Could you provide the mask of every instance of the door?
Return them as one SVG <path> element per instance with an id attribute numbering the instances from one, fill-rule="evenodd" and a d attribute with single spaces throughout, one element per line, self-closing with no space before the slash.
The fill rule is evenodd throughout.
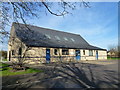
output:
<path id="1" fill-rule="evenodd" d="M 80 60 L 80 50 L 76 50 L 76 60 Z"/>
<path id="2" fill-rule="evenodd" d="M 49 62 L 50 62 L 50 49 L 46 49 L 46 61 Z"/>
<path id="3" fill-rule="evenodd" d="M 96 60 L 98 60 L 98 51 L 96 51 Z"/>

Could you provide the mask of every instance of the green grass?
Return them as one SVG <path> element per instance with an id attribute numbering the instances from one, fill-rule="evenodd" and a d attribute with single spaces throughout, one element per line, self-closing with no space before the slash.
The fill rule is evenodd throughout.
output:
<path id="1" fill-rule="evenodd" d="M 0 67 L 4 67 L 5 68 L 0 68 L 0 72 L 1 74 L 1 70 L 5 70 L 9 68 L 6 66 L 10 66 L 8 64 L 2 63 L 0 61 Z"/>
<path id="2" fill-rule="evenodd" d="M 2 63 L 0 61 L 0 67 L 9 66 L 8 64 Z"/>
<path id="3" fill-rule="evenodd" d="M 7 61 L 7 59 L 3 59 L 2 61 Z"/>
<path id="4" fill-rule="evenodd" d="M 120 60 L 120 58 L 116 57 L 107 57 L 108 60 Z"/>
<path id="5" fill-rule="evenodd" d="M 5 68 L 0 68 L 0 70 L 3 70 L 1 71 L 0 72 L 0 76 L 5 76 L 18 75 L 26 74 L 30 73 L 43 72 L 42 70 L 38 70 L 36 69 L 30 68 L 24 71 L 18 71 L 14 72 L 13 73 L 12 68 L 8 67 L 3 67 Z M 3 66 L 1 67 L 5 66 L 9 66 L 6 64 L 2 63 L 0 66 L 0 67 Z"/>

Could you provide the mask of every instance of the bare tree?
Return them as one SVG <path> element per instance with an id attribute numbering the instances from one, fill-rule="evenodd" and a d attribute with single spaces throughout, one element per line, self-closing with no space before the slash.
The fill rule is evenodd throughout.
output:
<path id="1" fill-rule="evenodd" d="M 17 43 L 20 43 L 20 47 L 18 51 L 18 53 L 16 53 L 13 57 L 12 55 L 12 59 L 16 59 L 11 61 L 12 62 L 12 66 L 14 70 L 25 70 L 26 69 L 25 64 L 26 58 L 25 58 L 27 53 L 26 53 L 29 49 L 30 51 L 30 47 L 26 46 L 25 47 L 24 49 L 23 46 L 22 42 L 19 42 Z M 14 41 L 16 44 L 17 42 L 18 41 Z M 17 54 L 17 55 L 16 56 L 16 54 Z"/>
<path id="2" fill-rule="evenodd" d="M 9 30 L 8 32 L 5 28 L 6 26 L 10 26 L 11 22 L 11 21 L 18 22 L 19 22 L 20 19 L 24 24 L 29 23 L 27 22 L 28 20 L 26 19 L 29 19 L 33 17 L 37 17 L 38 18 L 41 12 L 45 12 L 45 14 L 49 13 L 56 16 L 63 16 L 67 14 L 71 14 L 70 9 L 73 10 L 75 10 L 77 6 L 91 7 L 89 6 L 89 2 L 86 2 L 82 0 L 81 1 L 80 3 L 72 2 L 66 2 L 63 0 L 60 1 L 62 2 L 55 2 L 57 3 L 49 2 L 43 2 L 45 1 L 39 2 L 21 2 L 23 1 L 15 2 L 2 2 L 2 4 L 0 4 L 1 9 L 0 10 L 0 16 L 1 16 L 0 20 L 1 18 L 0 23 L 0 34 L 1 38 L 2 38 L 9 35 Z M 54 8 L 54 5 L 58 6 L 60 8 L 56 9 Z"/>
<path id="3" fill-rule="evenodd" d="M 120 53 L 118 49 L 118 46 L 112 46 L 112 45 L 107 48 L 109 48 L 108 51 L 110 57 L 119 57 L 119 53 Z"/>
<path id="4" fill-rule="evenodd" d="M 85 2 L 82 0 L 81 1 L 80 3 L 72 2 L 66 2 L 63 0 L 60 1 L 62 2 L 55 2 L 57 3 L 49 2 L 21 2 L 23 1 L 15 2 L 2 2 L 2 4 L 0 4 L 1 9 L 0 10 L 0 14 L 1 18 L 0 23 L 0 38 L 2 38 L 1 41 L 1 43 L 4 37 L 8 37 L 10 33 L 7 29 L 6 31 L 6 26 L 10 26 L 12 21 L 17 22 L 22 21 L 30 31 L 30 28 L 27 27 L 27 24 L 30 18 L 34 17 L 38 18 L 41 12 L 45 12 L 46 16 L 49 13 L 55 16 L 63 16 L 63 17 L 67 14 L 73 14 L 69 11 L 74 10 L 75 10 L 77 6 L 81 7 L 82 6 L 86 7 L 90 7 L 89 4 L 89 2 Z M 28 51 L 29 47 L 25 50 L 25 51 L 21 59 L 21 55 L 18 59 L 18 63 L 15 64 L 19 64 L 20 67 L 22 67 L 24 63 L 23 63 L 25 59 L 26 51 Z M 55 9 L 54 6 L 55 5 L 59 7 L 60 8 Z M 61 60 L 61 55 L 60 58 Z"/>

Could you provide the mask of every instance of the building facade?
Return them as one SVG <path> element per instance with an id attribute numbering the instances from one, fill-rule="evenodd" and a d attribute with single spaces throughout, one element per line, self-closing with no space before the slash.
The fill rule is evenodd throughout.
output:
<path id="1" fill-rule="evenodd" d="M 20 58 L 24 58 L 24 62 L 31 64 L 37 63 L 56 62 L 62 61 L 63 62 L 77 61 L 84 60 L 100 60 L 107 59 L 107 53 L 106 49 L 104 49 L 97 47 L 91 45 L 86 41 L 79 35 L 60 31 L 48 29 L 30 25 L 26 25 L 18 23 L 13 23 L 11 28 L 10 37 L 8 44 L 8 60 L 11 61 L 16 61 Z"/>

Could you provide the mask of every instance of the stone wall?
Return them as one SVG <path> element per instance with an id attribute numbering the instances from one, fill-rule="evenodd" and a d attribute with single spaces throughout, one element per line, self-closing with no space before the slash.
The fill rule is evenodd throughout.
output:
<path id="1" fill-rule="evenodd" d="M 29 49 L 26 53 L 26 57 L 32 57 L 27 59 L 25 59 L 29 61 L 30 64 L 31 62 L 31 64 L 36 62 L 37 63 L 46 63 L 46 48 L 42 47 L 31 47 L 30 50 Z M 69 55 L 62 55 L 62 49 L 59 49 L 59 54 L 57 55 L 54 54 L 54 49 L 56 48 L 48 48 L 50 49 L 50 53 L 51 59 L 50 57 L 50 62 L 61 62 L 59 61 L 65 62 L 76 61 L 75 49 L 69 49 Z M 100 60 L 105 59 L 103 60 L 107 59 L 107 52 L 106 51 L 98 50 L 93 50 L 93 56 L 89 56 L 89 50 L 85 50 L 85 55 L 83 54 L 83 50 L 80 50 L 81 56 L 80 55 L 81 58 L 79 59 L 84 60 L 97 60 L 96 57 L 96 51 L 98 51 L 98 60 Z"/>
<path id="2" fill-rule="evenodd" d="M 18 57 L 22 56 L 20 57 L 22 57 L 24 52 L 25 52 L 26 48 L 27 48 L 25 44 L 21 42 L 18 38 L 14 38 L 14 40 L 9 41 L 8 46 L 8 56 L 7 57 L 9 62 L 9 56 L 10 58 L 11 56 L 10 61 L 17 61 Z M 19 53 L 19 50 L 21 47 L 22 51 L 21 55 L 17 54 Z"/>
<path id="3" fill-rule="evenodd" d="M 26 63 L 33 64 L 46 63 L 46 48 L 44 47 L 30 47 L 27 51 L 26 49 L 28 47 L 24 46 L 24 44 L 22 44 L 22 52 L 23 50 L 22 55 L 24 52 L 25 52 L 25 61 Z M 65 62 L 76 61 L 75 49 L 69 49 L 69 55 L 62 55 L 62 49 L 59 49 L 59 53 L 58 55 L 54 55 L 54 48 L 48 48 L 50 49 L 50 53 L 51 59 L 50 57 L 50 62 L 61 62 L 59 61 Z M 85 55 L 83 54 L 83 50 L 80 50 L 80 60 L 78 61 L 83 60 L 97 60 L 96 57 L 96 50 L 93 50 L 93 56 L 89 56 L 89 50 L 85 50 Z M 107 59 L 107 53 L 106 51 L 98 50 L 98 60 Z M 19 56 L 18 54 L 18 50 L 20 46 L 20 43 L 16 43 L 18 44 L 14 44 L 12 48 L 11 49 L 11 50 L 15 50 L 15 55 L 12 55 L 12 57 L 16 56 L 15 57 Z M 17 60 L 16 57 L 15 59 Z M 26 51 L 27 52 L 24 51 L 26 50 Z M 13 58 L 12 60 L 14 60 Z"/>
<path id="4" fill-rule="evenodd" d="M 36 62 L 37 63 L 46 63 L 46 48 L 40 47 L 31 47 L 31 49 L 26 52 L 26 57 L 31 57 L 25 60 L 28 60 L 26 62 L 28 62 L 29 61 L 31 64 Z M 54 55 L 54 48 L 50 48 L 50 53 L 51 59 L 50 57 L 50 62 L 60 62 L 62 59 L 63 62 L 70 61 L 74 61 L 74 59 L 75 55 L 62 55 L 62 51 L 61 53 L 62 49 L 59 49 L 59 54 L 58 55 Z M 69 51 L 73 51 L 75 50 L 69 49 Z"/>

